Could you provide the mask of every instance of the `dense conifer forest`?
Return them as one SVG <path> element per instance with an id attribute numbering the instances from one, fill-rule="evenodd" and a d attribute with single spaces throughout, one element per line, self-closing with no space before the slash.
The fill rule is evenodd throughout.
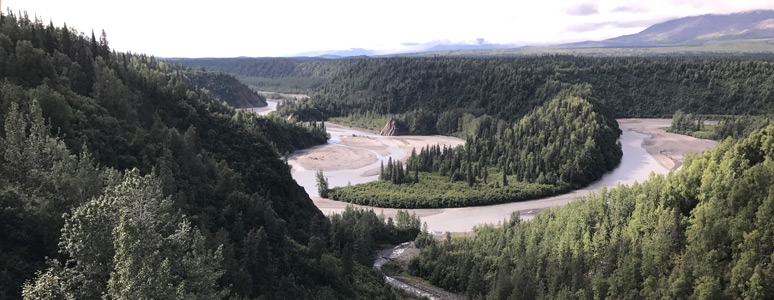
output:
<path id="1" fill-rule="evenodd" d="M 281 153 L 326 142 L 324 129 L 237 111 L 199 87 L 187 76 L 194 71 L 143 55 L 111 51 L 104 33 L 101 38 L 82 34 L 67 26 L 57 27 L 23 16 L 1 15 L 0 21 L 0 208 L 0 299 L 340 299 L 344 298 L 381 299 L 405 297 L 387 286 L 369 267 L 376 245 L 411 240 L 419 231 L 419 220 L 406 214 L 393 221 L 368 211 L 350 210 L 327 219 L 293 180 Z"/>
<path id="2" fill-rule="evenodd" d="M 267 106 L 266 98 L 252 90 L 248 87 L 240 82 L 232 75 L 227 73 L 206 71 L 202 69 L 192 70 L 186 70 L 186 75 L 192 82 L 192 84 L 198 87 L 207 89 L 214 96 L 222 100 L 234 108 L 246 108 Z"/>
<path id="3" fill-rule="evenodd" d="M 307 93 L 317 89 L 329 78 L 353 64 L 356 59 L 331 59 L 301 57 L 297 58 L 228 58 L 166 59 L 191 67 L 202 68 L 229 73 L 239 76 L 240 80 L 256 90 L 293 93 Z"/>
<path id="4" fill-rule="evenodd" d="M 622 156 L 621 147 L 617 140 L 620 133 L 616 121 L 589 102 L 579 97 L 589 92 L 577 87 L 559 93 L 556 98 L 533 110 L 510 127 L 490 118 L 470 132 L 465 145 L 448 149 L 435 146 L 416 151 L 407 159 L 405 168 L 399 160 L 383 166 L 379 182 L 336 188 L 329 194 L 333 199 L 369 205 L 399 207 L 439 207 L 481 205 L 531 199 L 552 195 L 587 185 L 618 165 Z"/>
<path id="5" fill-rule="evenodd" d="M 774 243 L 774 182 L 771 175 L 774 171 L 774 126 L 769 126 L 741 140 L 728 139 L 716 148 L 701 155 L 690 157 L 680 171 L 665 176 L 653 174 L 647 182 L 601 190 L 581 201 L 574 201 L 564 207 L 545 210 L 531 221 L 521 222 L 517 215 L 497 226 L 477 227 L 475 236 L 443 242 L 423 238 L 422 251 L 409 265 L 409 271 L 451 291 L 463 291 L 473 299 L 770 299 L 774 294 Z"/>
<path id="6" fill-rule="evenodd" d="M 467 113 L 475 117 L 487 115 L 513 123 L 535 107 L 551 99 L 568 84 L 590 84 L 591 90 L 590 99 L 604 104 L 616 118 L 627 117 L 669 117 L 679 109 L 689 113 L 712 114 L 761 114 L 774 112 L 774 68 L 770 59 L 762 58 L 678 57 L 674 58 L 543 56 L 516 58 L 384 58 L 362 59 L 330 77 L 307 103 L 299 103 L 299 107 L 287 106 L 282 114 L 337 116 L 375 114 L 404 114 L 401 120 L 409 134 L 450 134 L 461 131 L 455 122 Z"/>

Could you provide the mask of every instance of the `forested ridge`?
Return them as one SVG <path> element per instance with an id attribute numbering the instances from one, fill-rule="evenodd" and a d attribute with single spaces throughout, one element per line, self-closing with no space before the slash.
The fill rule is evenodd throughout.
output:
<path id="1" fill-rule="evenodd" d="M 395 220 L 382 218 L 371 211 L 348 210 L 330 219 L 324 217 L 290 176 L 289 167 L 280 157 L 280 153 L 325 142 L 327 136 L 321 128 L 236 111 L 203 89 L 196 88 L 187 74 L 190 70 L 143 55 L 111 51 L 104 33 L 100 39 L 82 34 L 66 26 L 60 28 L 24 16 L 0 15 L 0 209 L 0 299 L 181 299 L 373 299 L 403 297 L 388 287 L 367 265 L 377 244 L 403 242 L 420 232 L 417 218 L 404 214 Z"/>
<path id="2" fill-rule="evenodd" d="M 774 68 L 769 58 L 692 57 L 588 57 L 552 55 L 550 56 L 511 58 L 385 58 L 361 59 L 326 81 L 308 101 L 284 108 L 283 114 L 335 117 L 340 116 L 374 114 L 405 114 L 401 119 L 408 133 L 425 134 L 450 134 L 460 130 L 445 125 L 449 119 L 456 121 L 467 113 L 475 117 L 486 115 L 511 122 L 515 121 L 535 107 L 551 99 L 568 84 L 589 84 L 591 88 L 590 98 L 606 106 L 616 118 L 627 117 L 668 117 L 679 109 L 689 113 L 714 114 L 761 114 L 774 112 Z"/>
<path id="3" fill-rule="evenodd" d="M 774 170 L 774 126 L 768 126 L 740 140 L 727 139 L 713 150 L 688 157 L 682 169 L 666 176 L 653 174 L 646 182 L 600 190 L 579 201 L 574 201 L 561 208 L 547 209 L 530 221 L 520 221 L 517 215 L 497 226 L 478 226 L 475 236 L 442 242 L 424 238 L 420 254 L 409 263 L 409 272 L 427 279 L 432 283 L 453 291 L 463 291 L 473 299 L 771 299 L 774 295 L 774 243 L 774 182 L 771 175 Z"/>
<path id="4" fill-rule="evenodd" d="M 452 207 L 490 204 L 531 199 L 553 195 L 589 184 L 617 166 L 622 156 L 621 147 L 617 140 L 621 132 L 615 120 L 608 114 L 580 96 L 590 93 L 587 88 L 577 86 L 559 93 L 556 98 L 536 108 L 512 125 L 490 118 L 485 118 L 469 131 L 465 145 L 454 148 L 429 147 L 413 152 L 406 162 L 406 168 L 400 161 L 390 162 L 381 168 L 380 181 L 332 189 L 330 195 L 333 199 L 368 205 L 398 207 Z"/>
<path id="5" fill-rule="evenodd" d="M 338 59 L 334 60 L 330 59 L 304 57 L 292 58 L 279 58 L 215 58 L 177 59 L 171 58 L 166 60 L 174 61 L 186 66 L 193 67 L 202 67 L 209 70 L 216 70 L 233 74 L 244 77 L 281 78 L 296 78 L 300 77 L 317 78 L 325 78 L 333 75 L 355 62 L 355 59 Z"/>
<path id="6" fill-rule="evenodd" d="M 186 66 L 198 68 L 202 67 L 207 69 L 230 73 L 239 76 L 240 80 L 255 89 L 265 91 L 296 93 L 308 93 L 317 89 L 329 78 L 342 71 L 354 63 L 355 59 L 329 59 L 304 57 L 292 58 L 199 58 L 195 59 L 171 58 L 166 60 L 176 62 Z"/>
<path id="7" fill-rule="evenodd" d="M 265 97 L 257 93 L 237 80 L 233 75 L 219 72 L 206 71 L 202 69 L 190 69 L 186 71 L 186 75 L 192 82 L 195 86 L 207 89 L 216 97 L 227 103 L 234 108 L 242 108 L 261 107 L 267 105 Z"/>

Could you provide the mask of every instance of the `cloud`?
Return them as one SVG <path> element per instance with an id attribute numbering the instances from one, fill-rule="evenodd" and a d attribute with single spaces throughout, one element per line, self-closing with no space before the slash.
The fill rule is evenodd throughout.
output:
<path id="1" fill-rule="evenodd" d="M 616 13 L 643 13 L 648 12 L 648 10 L 642 7 L 636 6 L 620 6 L 612 9 L 611 12 Z"/>
<path id="2" fill-rule="evenodd" d="M 568 26 L 567 27 L 567 31 L 579 33 L 577 32 L 584 32 L 597 30 L 610 24 L 612 23 L 610 22 L 602 22 L 598 23 L 590 23 L 572 24 Z"/>
<path id="3" fill-rule="evenodd" d="M 574 16 L 582 16 L 595 15 L 599 13 L 598 11 L 598 7 L 596 3 L 583 3 L 581 4 L 573 7 L 568 10 L 567 9 L 567 14 Z"/>

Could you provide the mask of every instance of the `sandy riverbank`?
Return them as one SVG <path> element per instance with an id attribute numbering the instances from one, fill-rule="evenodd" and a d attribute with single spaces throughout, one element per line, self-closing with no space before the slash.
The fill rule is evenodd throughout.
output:
<path id="1" fill-rule="evenodd" d="M 455 146 L 463 144 L 464 140 L 455 137 L 443 136 L 381 136 L 375 135 L 341 134 L 335 143 L 316 147 L 296 153 L 292 158 L 294 164 L 308 170 L 320 170 L 331 171 L 349 169 L 360 169 L 373 164 L 378 161 L 380 157 L 394 156 L 394 159 L 400 159 L 404 161 L 414 148 L 418 152 L 424 147 L 431 145 L 440 145 Z M 330 132 L 345 131 L 352 129 L 335 124 L 327 123 L 326 126 Z M 378 167 L 363 171 L 362 176 L 369 176 L 378 175 Z"/>
<path id="2" fill-rule="evenodd" d="M 619 119 L 618 122 L 622 130 L 632 130 L 641 133 L 650 135 L 651 137 L 644 140 L 642 145 L 646 150 L 660 165 L 669 170 L 676 170 L 681 167 L 686 154 L 693 152 L 701 153 L 716 146 L 718 142 L 710 140 L 700 139 L 694 137 L 666 132 L 665 129 L 671 125 L 671 119 Z"/>

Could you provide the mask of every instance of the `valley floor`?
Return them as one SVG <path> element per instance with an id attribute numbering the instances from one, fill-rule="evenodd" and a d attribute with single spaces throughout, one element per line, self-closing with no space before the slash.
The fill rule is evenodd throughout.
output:
<path id="1" fill-rule="evenodd" d="M 630 184 L 636 181 L 642 182 L 647 179 L 650 173 L 665 174 L 681 167 L 685 154 L 692 152 L 702 152 L 715 146 L 717 142 L 668 133 L 663 130 L 670 125 L 671 119 L 618 119 L 619 124 L 624 133 L 621 138 L 624 150 L 624 156 L 619 167 L 605 175 L 597 182 L 587 187 L 561 195 L 534 200 L 485 206 L 457 208 L 415 209 L 409 210 L 427 223 L 431 231 L 442 232 L 470 232 L 474 226 L 482 224 L 491 224 L 508 218 L 512 212 L 518 211 L 523 219 L 530 219 L 543 210 L 549 207 L 561 206 L 604 186 L 612 187 L 619 183 Z M 380 159 L 387 159 L 382 155 L 385 148 L 390 153 L 402 153 L 407 156 L 413 147 L 447 143 L 462 144 L 462 140 L 451 137 L 438 136 L 428 137 L 413 136 L 381 137 L 369 133 L 327 123 L 328 132 L 336 132 L 327 145 L 317 147 L 294 154 L 289 161 L 293 167 L 293 174 L 299 184 L 305 187 L 317 207 L 326 214 L 343 211 L 348 203 L 326 199 L 317 196 L 313 176 L 314 170 L 320 169 L 325 171 L 333 186 L 346 185 L 350 180 L 352 184 L 373 180 L 378 173 Z M 377 213 L 382 212 L 386 216 L 394 216 L 398 209 L 380 208 L 373 208 Z M 352 152 L 369 153 L 364 161 L 348 152 L 354 148 L 361 148 Z M 343 168 L 345 164 L 360 168 L 347 169 Z M 347 152 L 332 148 L 348 148 Z M 404 159 L 403 155 L 392 159 Z M 336 179 L 343 176 L 347 179 Z M 321 160 L 323 154 L 326 159 Z"/>

